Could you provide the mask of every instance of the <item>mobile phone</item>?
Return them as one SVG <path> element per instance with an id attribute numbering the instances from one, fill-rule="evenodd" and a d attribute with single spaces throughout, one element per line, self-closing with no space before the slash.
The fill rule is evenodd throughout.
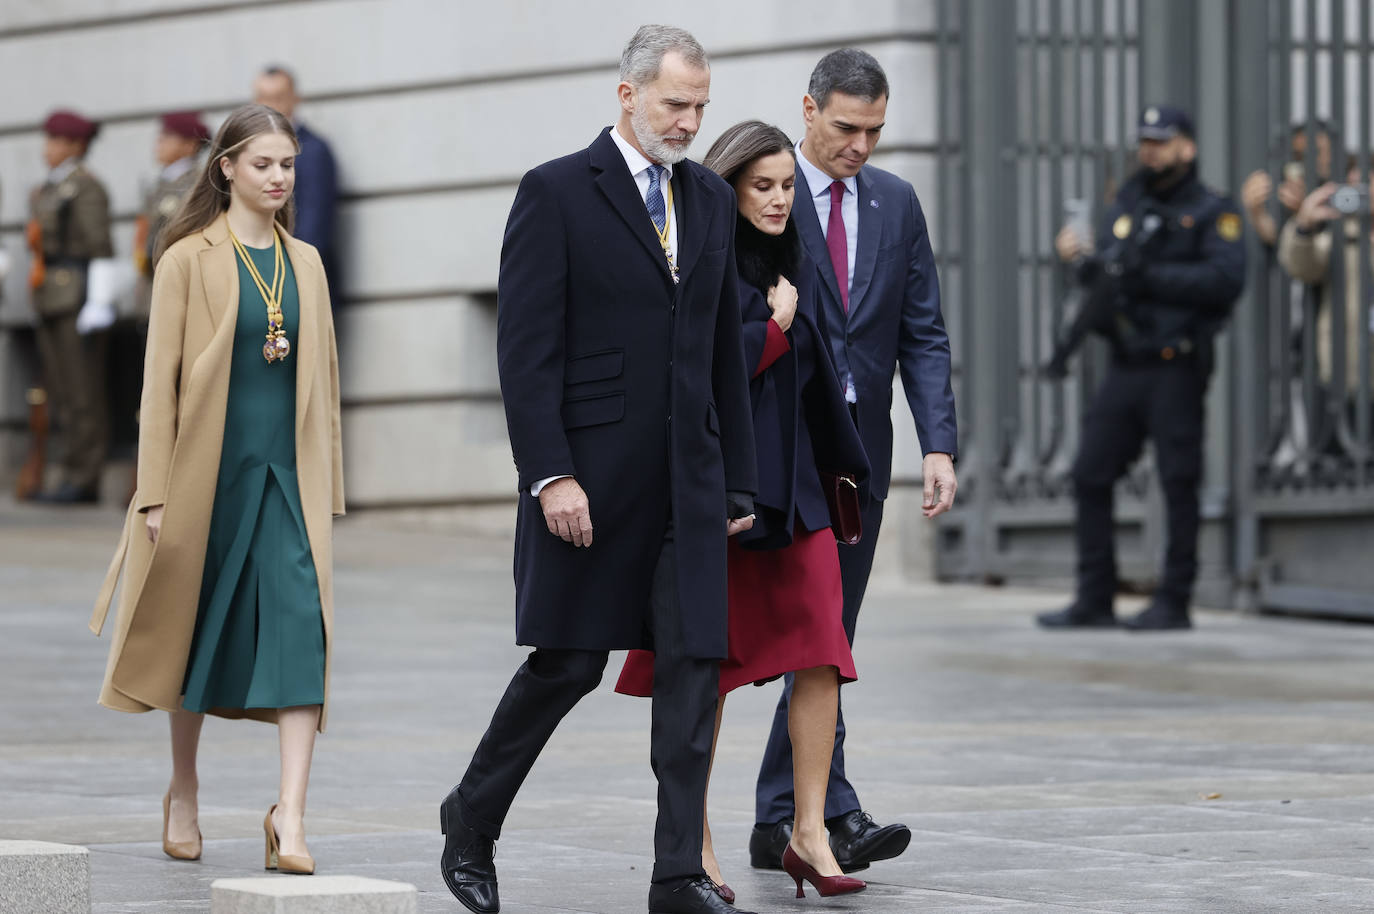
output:
<path id="1" fill-rule="evenodd" d="M 1092 208 L 1088 200 L 1081 198 L 1066 198 L 1063 203 L 1066 226 L 1071 228 L 1078 237 L 1086 241 L 1092 240 L 1093 235 L 1091 213 Z"/>

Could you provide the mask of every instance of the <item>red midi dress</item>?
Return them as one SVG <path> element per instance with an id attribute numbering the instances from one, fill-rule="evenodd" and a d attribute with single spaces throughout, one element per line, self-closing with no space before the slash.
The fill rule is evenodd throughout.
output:
<path id="1" fill-rule="evenodd" d="M 835 666 L 841 682 L 855 681 L 857 675 L 842 620 L 843 600 L 837 544 L 824 510 L 800 510 L 801 505 L 825 504 L 804 410 L 798 410 L 797 453 L 795 464 L 798 511 L 791 517 L 791 543 L 779 549 L 750 549 L 732 537 L 728 547 L 728 657 L 721 661 L 719 692 L 721 696 L 745 684 L 761 685 L 789 672 L 823 666 Z M 755 375 L 793 360 L 797 373 L 797 389 L 804 395 L 808 385 L 824 383 L 820 370 L 830 370 L 811 327 L 799 320 L 785 336 L 770 320 L 767 341 Z M 630 651 L 615 689 L 625 695 L 651 696 L 653 681 L 653 651 Z M 776 430 L 756 428 L 756 435 L 776 434 Z"/>

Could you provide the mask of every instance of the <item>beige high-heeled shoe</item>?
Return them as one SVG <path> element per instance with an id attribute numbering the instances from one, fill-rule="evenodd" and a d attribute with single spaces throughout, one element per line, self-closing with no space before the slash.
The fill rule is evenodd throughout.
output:
<path id="1" fill-rule="evenodd" d="M 292 855 L 280 853 L 278 838 L 272 823 L 272 814 L 278 805 L 273 803 L 264 820 L 264 827 L 266 842 L 265 869 L 291 874 L 312 875 L 315 869 L 315 862 L 310 855 Z"/>
<path id="2" fill-rule="evenodd" d="M 203 839 L 198 829 L 197 837 L 194 841 L 176 842 L 169 841 L 168 835 L 170 812 L 170 788 L 163 800 L 163 807 L 164 817 L 162 833 L 162 848 L 165 854 L 174 859 L 193 861 L 201 858 Z"/>

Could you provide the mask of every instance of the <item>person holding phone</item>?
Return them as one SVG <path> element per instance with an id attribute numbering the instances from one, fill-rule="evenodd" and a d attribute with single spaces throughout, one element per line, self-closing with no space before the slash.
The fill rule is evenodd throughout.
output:
<path id="1" fill-rule="evenodd" d="M 1252 172 L 1242 184 L 1241 197 L 1243 208 L 1257 236 L 1266 247 L 1272 249 L 1278 241 L 1279 228 L 1299 207 L 1307 193 L 1306 174 L 1306 160 L 1309 127 L 1305 124 L 1296 124 L 1290 132 L 1290 159 L 1283 165 L 1277 195 L 1281 208 L 1282 221 L 1276 220 L 1269 207 L 1269 202 L 1276 190 L 1273 180 L 1267 171 L 1262 169 Z M 1320 183 L 1331 178 L 1332 142 L 1330 127 L 1323 121 L 1316 121 L 1311 126 L 1313 137 L 1315 176 Z"/>
<path id="2" fill-rule="evenodd" d="M 1327 182 L 1307 195 L 1279 235 L 1278 262 L 1294 279 L 1310 285 L 1318 297 L 1315 327 L 1317 374 L 1324 389 L 1339 402 L 1351 403 L 1360 388 L 1359 352 L 1361 335 L 1371 333 L 1369 307 L 1361 298 L 1359 213 L 1369 209 L 1368 187 L 1364 184 Z M 1333 314 L 1335 298 L 1329 270 L 1333 254 L 1338 244 L 1344 259 L 1345 295 L 1344 324 L 1342 333 L 1345 369 L 1344 377 L 1335 377 L 1336 325 Z"/>

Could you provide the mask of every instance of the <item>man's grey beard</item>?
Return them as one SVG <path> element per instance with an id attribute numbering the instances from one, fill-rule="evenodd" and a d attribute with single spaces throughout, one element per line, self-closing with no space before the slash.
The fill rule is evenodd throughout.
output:
<path id="1" fill-rule="evenodd" d="M 654 133 L 649 123 L 644 107 L 638 106 L 631 117 L 631 124 L 634 135 L 648 158 L 665 165 L 674 165 L 686 158 L 687 151 L 694 134 L 686 135 L 687 142 L 679 146 L 670 145 L 664 138 Z"/>

